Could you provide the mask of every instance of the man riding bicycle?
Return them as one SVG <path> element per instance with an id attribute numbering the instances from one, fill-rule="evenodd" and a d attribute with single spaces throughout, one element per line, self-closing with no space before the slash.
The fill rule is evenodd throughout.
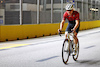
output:
<path id="1" fill-rule="evenodd" d="M 77 35 L 79 30 L 80 24 L 79 13 L 76 11 L 74 11 L 73 6 L 73 4 L 67 4 L 65 8 L 66 10 L 66 11 L 63 16 L 63 18 L 60 25 L 60 29 L 57 31 L 60 32 L 61 31 L 64 25 L 66 19 L 68 19 L 68 25 L 65 31 L 65 37 L 67 40 L 67 35 L 68 31 L 72 31 L 74 34 L 74 42 L 75 46 L 78 42 L 78 40 Z M 74 54 L 75 54 L 75 53 L 74 52 Z"/>

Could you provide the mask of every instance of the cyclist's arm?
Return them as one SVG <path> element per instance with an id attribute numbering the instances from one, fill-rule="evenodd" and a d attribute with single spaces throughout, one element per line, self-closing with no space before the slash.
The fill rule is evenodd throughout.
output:
<path id="1" fill-rule="evenodd" d="M 73 29 L 75 31 L 73 31 L 74 33 L 77 28 L 78 28 L 80 20 L 79 18 L 79 14 L 78 12 L 75 19 L 76 21 L 75 20 L 76 23 Z"/>
<path id="2" fill-rule="evenodd" d="M 76 23 L 73 29 L 74 31 L 78 28 L 79 24 L 80 21 L 78 20 L 76 20 Z"/>
<path id="3" fill-rule="evenodd" d="M 60 30 L 62 30 L 65 22 L 65 20 L 62 20 L 60 26 Z"/>

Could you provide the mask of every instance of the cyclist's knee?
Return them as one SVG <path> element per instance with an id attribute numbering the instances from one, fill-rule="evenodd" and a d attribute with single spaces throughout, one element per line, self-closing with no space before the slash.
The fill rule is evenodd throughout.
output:
<path id="1" fill-rule="evenodd" d="M 65 38 L 67 38 L 67 36 L 68 32 L 65 32 Z"/>
<path id="2" fill-rule="evenodd" d="M 75 31 L 74 36 L 74 38 L 77 38 L 77 33 Z"/>

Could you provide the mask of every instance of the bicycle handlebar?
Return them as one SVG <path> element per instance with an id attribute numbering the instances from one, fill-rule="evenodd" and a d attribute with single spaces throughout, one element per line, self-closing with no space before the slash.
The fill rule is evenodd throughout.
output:
<path id="1" fill-rule="evenodd" d="M 59 29 L 59 36 L 61 36 L 61 32 L 66 32 L 64 31 L 60 31 Z M 68 31 L 68 33 L 72 33 L 74 31 L 72 30 L 70 31 Z"/>
<path id="2" fill-rule="evenodd" d="M 63 32 L 59 30 L 59 36 L 61 36 L 61 32 Z"/>

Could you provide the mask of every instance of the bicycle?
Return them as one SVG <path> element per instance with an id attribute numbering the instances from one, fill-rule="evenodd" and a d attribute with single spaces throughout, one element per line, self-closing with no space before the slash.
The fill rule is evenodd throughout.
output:
<path id="1" fill-rule="evenodd" d="M 76 55 L 72 55 L 72 56 L 75 62 L 76 61 L 77 61 L 79 54 L 79 40 L 76 46 L 73 41 L 74 33 L 73 35 L 72 31 L 69 31 L 67 35 L 67 39 L 64 40 L 62 48 L 62 59 L 64 63 L 64 64 L 68 64 L 67 63 L 69 59 L 69 55 L 70 57 L 74 50 L 76 53 Z M 61 30 L 59 34 L 61 37 Z M 72 36 L 72 40 L 71 38 Z"/>

